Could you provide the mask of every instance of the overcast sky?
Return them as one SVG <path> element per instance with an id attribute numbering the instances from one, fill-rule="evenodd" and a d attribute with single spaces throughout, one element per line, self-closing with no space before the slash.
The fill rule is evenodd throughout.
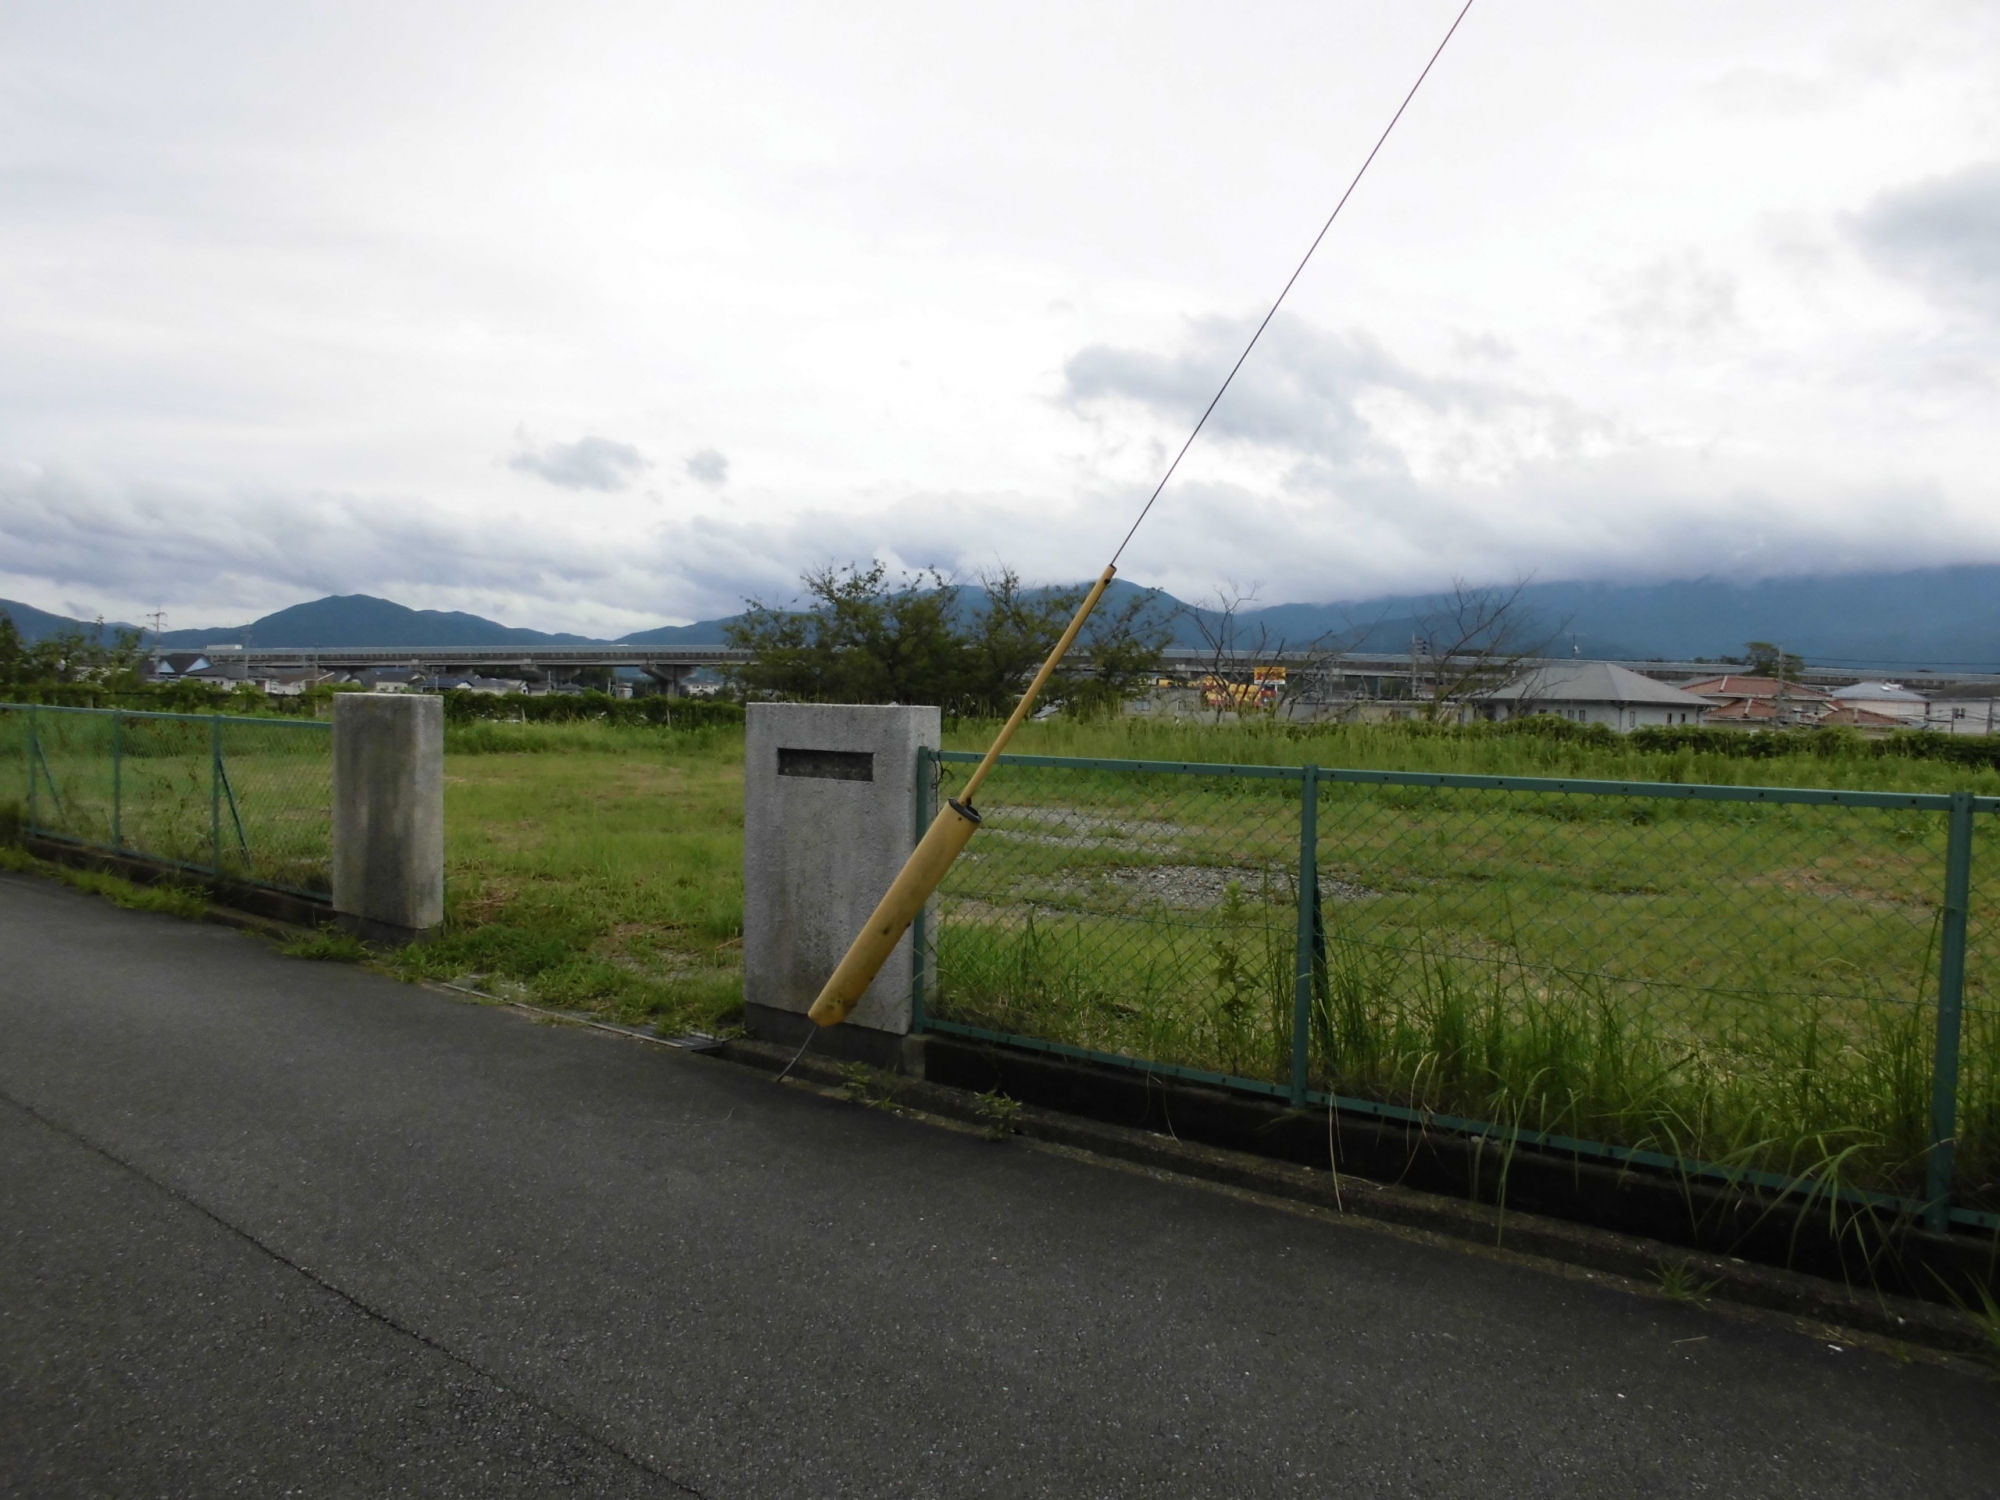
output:
<path id="1" fill-rule="evenodd" d="M 0 594 L 70 613 L 230 624 L 324 592 L 365 592 L 537 626 L 609 633 L 733 611 L 746 593 L 788 598 L 801 566 L 873 557 L 969 575 L 1003 561 L 1042 581 L 1094 574 L 1456 10 L 1458 0 L 1284 4 L 730 5 L 27 0 L 0 8 Z M 1746 576 L 2000 559 L 2000 8 L 1989 1 L 1481 0 L 1125 560 L 1124 575 L 1191 598 L 1259 581 L 1265 600 L 1319 602 L 1470 580 Z"/>

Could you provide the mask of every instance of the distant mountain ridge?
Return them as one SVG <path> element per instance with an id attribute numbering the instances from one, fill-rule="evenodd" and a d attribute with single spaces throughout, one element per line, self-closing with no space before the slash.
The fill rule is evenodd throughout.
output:
<path id="1" fill-rule="evenodd" d="M 415 609 L 370 595 L 330 596 L 284 609 L 237 628 L 168 630 L 160 638 L 164 645 L 196 648 L 221 644 L 304 649 L 409 645 L 419 647 L 464 646 L 597 644 L 592 637 L 506 626 L 470 613 Z"/>
<path id="2" fill-rule="evenodd" d="M 1711 658 L 1740 654 L 1749 640 L 1766 640 L 1815 662 L 1891 672 L 1923 667 L 2000 670 L 2000 564 L 1971 564 L 1900 572 L 1734 582 L 1712 578 L 1654 584 L 1531 583 L 1521 591 L 1521 607 L 1538 621 L 1527 636 L 1548 640 L 1551 653 L 1634 660 Z M 169 630 L 162 643 L 185 649 L 228 643 L 294 649 L 600 644 L 595 638 L 509 626 L 468 613 L 412 609 L 389 600 L 353 593 L 291 606 L 242 626 Z M 1285 604 L 1238 611 L 1237 638 L 1245 643 L 1258 635 L 1299 648 L 1318 641 L 1354 650 L 1406 651 L 1440 605 L 1439 595 L 1398 595 L 1345 604 Z M 1175 612 L 1175 644 L 1199 647 L 1218 615 L 1119 579 L 1106 603 L 1115 609 L 1139 593 L 1151 594 L 1161 612 Z M 614 644 L 633 645 L 721 645 L 733 616 L 629 633 Z M 95 625 L 2 599 L 0 609 L 30 641 L 67 629 L 95 630 Z M 964 606 L 975 610 L 983 601 L 973 595 Z"/>

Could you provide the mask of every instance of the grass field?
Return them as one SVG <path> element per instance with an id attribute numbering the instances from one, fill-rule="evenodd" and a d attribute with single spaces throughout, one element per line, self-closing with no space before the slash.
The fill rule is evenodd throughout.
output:
<path id="1" fill-rule="evenodd" d="M 1324 952 L 1314 984 L 1312 1076 L 1319 1088 L 1600 1140 L 1910 1191 L 1917 1184 L 1928 1106 L 1944 827 L 1936 814 L 1339 785 L 1323 789 L 1318 806 Z M 1004 768 L 987 789 L 987 827 L 944 889 L 936 1014 L 1071 1044 L 1267 1080 L 1287 1077 L 1296 962 L 1297 782 Z M 477 978 L 486 988 L 671 1030 L 726 1030 L 741 1002 L 742 731 L 484 722 L 447 730 L 448 932 L 388 960 L 407 977 Z M 1918 759 L 1805 753 L 1764 759 L 1410 726 L 1269 727 L 1055 720 L 1027 726 L 1014 748 L 1022 754 L 1900 791 L 2000 793 L 2000 773 Z M 2000 1040 L 1991 963 L 2000 917 L 1976 870 L 1961 1133 L 1961 1199 L 2000 1207 Z M 982 748 L 993 726 L 960 722 L 946 734 L 952 748 Z"/>
<path id="2" fill-rule="evenodd" d="M 448 729 L 446 754 L 447 932 L 438 943 L 401 950 L 394 965 L 408 977 L 477 978 L 488 988 L 671 1031 L 723 1029 L 741 1004 L 742 733 L 737 731 L 488 723 Z"/>

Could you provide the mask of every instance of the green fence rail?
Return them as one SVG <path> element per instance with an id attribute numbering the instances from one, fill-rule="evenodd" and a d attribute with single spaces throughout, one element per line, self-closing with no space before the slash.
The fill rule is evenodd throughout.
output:
<path id="1" fill-rule="evenodd" d="M 29 835 L 132 856 L 187 872 L 322 899 L 330 892 L 332 797 L 330 725 L 326 722 L 0 704 L 0 801 L 14 802 L 21 825 Z"/>
<path id="2" fill-rule="evenodd" d="M 1975 881 L 1975 826 L 2000 798 L 1913 794 L 1005 756 L 981 794 L 982 829 L 918 929 L 918 1027 L 1223 1086 L 1307 1108 L 1334 1107 L 1609 1161 L 1873 1206 L 1944 1228 L 2000 1229 L 2000 1014 L 1987 955 L 2000 932 L 1993 901 Z M 920 829 L 978 755 L 934 751 L 920 780 Z"/>

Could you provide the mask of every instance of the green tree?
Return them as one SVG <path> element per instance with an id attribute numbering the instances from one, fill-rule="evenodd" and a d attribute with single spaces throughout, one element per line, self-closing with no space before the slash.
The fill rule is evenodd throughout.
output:
<path id="1" fill-rule="evenodd" d="M 1754 641 L 1746 643 L 1747 663 L 1755 675 L 1766 676 L 1782 681 L 1798 681 L 1806 664 L 1802 657 L 1782 651 L 1779 646 L 1769 642 Z"/>
<path id="2" fill-rule="evenodd" d="M 0 612 L 0 689 L 13 688 L 21 682 L 27 666 L 27 649 L 10 615 Z"/>
<path id="3" fill-rule="evenodd" d="M 965 671 L 950 706 L 954 712 L 974 716 L 993 717 L 1008 714 L 1084 597 L 1081 590 L 1028 590 L 1011 568 L 1004 568 L 979 576 L 985 599 L 969 611 L 960 629 L 966 653 Z M 1052 685 L 1051 697 L 1061 699 L 1071 684 L 1068 672 Z"/>
<path id="4" fill-rule="evenodd" d="M 878 561 L 865 568 L 857 564 L 811 570 L 801 578 L 810 602 L 804 610 L 782 610 L 753 598 L 742 616 L 726 629 L 730 645 L 756 652 L 756 659 L 737 670 L 736 678 L 750 695 L 825 702 L 944 703 L 958 695 L 967 676 L 966 647 L 952 625 L 957 590 L 933 570 L 888 586 L 886 566 Z"/>
<path id="5" fill-rule="evenodd" d="M 1160 609 L 1151 591 L 1134 595 L 1109 613 L 1094 613 L 1080 641 L 1092 664 L 1088 674 L 1072 675 L 1060 686 L 1059 695 L 1066 710 L 1083 717 L 1117 712 L 1125 701 L 1152 684 L 1159 674 L 1163 652 L 1173 637 L 1173 615 Z"/>
<path id="6" fill-rule="evenodd" d="M 108 635 L 101 619 L 91 631 L 76 626 L 53 634 L 31 644 L 24 641 L 10 616 L 0 615 L 0 689 L 11 695 L 62 701 L 93 699 L 101 692 L 129 693 L 143 689 L 141 638 L 136 631 L 124 630 Z"/>
<path id="7" fill-rule="evenodd" d="M 954 715 L 995 716 L 1008 713 L 1082 601 L 1083 589 L 1029 590 L 1011 568 L 981 575 L 981 592 L 972 600 L 934 569 L 889 584 L 887 568 L 879 562 L 810 571 L 801 578 L 808 601 L 804 609 L 778 609 L 755 599 L 728 631 L 730 644 L 756 653 L 756 659 L 737 670 L 735 678 L 749 695 L 813 701 L 935 703 Z M 1049 687 L 1049 700 L 1079 713 L 1112 708 L 1155 671 L 1172 626 L 1143 594 L 1116 611 L 1095 618 L 1079 644 L 1091 667 L 1065 669 Z"/>

